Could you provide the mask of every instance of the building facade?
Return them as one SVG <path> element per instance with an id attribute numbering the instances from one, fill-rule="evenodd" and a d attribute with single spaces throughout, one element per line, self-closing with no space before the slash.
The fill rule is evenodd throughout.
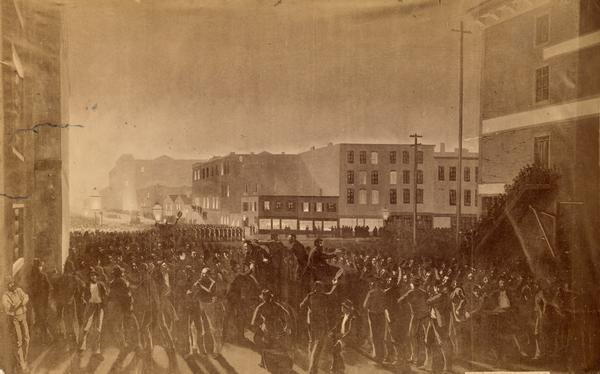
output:
<path id="1" fill-rule="evenodd" d="M 45 261 L 48 269 L 55 268 L 60 271 L 68 251 L 69 232 L 68 137 L 69 131 L 76 131 L 68 129 L 68 83 L 65 68 L 66 41 L 62 14 L 57 7 L 46 6 L 39 2 L 17 2 L 3 1 L 0 6 L 0 34 L 2 38 L 0 45 L 0 60 L 4 62 L 0 68 L 0 118 L 2 125 L 0 132 L 0 253 L 0 264 L 3 271 L 9 273 L 23 264 L 27 267 L 35 256 Z"/>
<path id="2" fill-rule="evenodd" d="M 438 172 L 442 168 L 447 168 L 450 174 L 451 163 L 457 164 L 457 154 L 449 152 L 436 153 L 433 145 L 419 145 L 416 154 L 413 146 L 400 144 L 353 144 L 343 143 L 316 148 L 294 155 L 276 155 L 265 152 L 257 155 L 229 155 L 193 165 L 193 204 L 198 205 L 210 217 L 209 222 L 242 225 L 262 230 L 269 225 L 274 229 L 278 227 L 317 228 L 369 226 L 371 230 L 376 227 L 381 228 L 385 218 L 399 219 L 408 224 L 412 222 L 413 203 L 417 202 L 418 220 L 427 226 L 434 227 L 434 217 L 443 217 L 437 226 L 444 227 L 446 217 L 450 228 L 452 222 L 451 215 L 456 210 L 449 198 L 455 180 L 440 180 Z M 468 195 L 463 212 L 466 219 L 474 220 L 477 216 L 477 154 L 467 153 L 465 157 L 465 181 L 463 191 Z M 336 211 L 311 211 L 314 204 L 330 206 Z M 290 208 L 272 209 L 265 212 L 263 204 L 279 204 L 284 208 L 290 202 Z M 304 213 L 329 213 L 326 218 L 306 217 Z M 297 219 L 295 225 L 272 221 L 277 219 Z M 298 204 L 308 207 L 309 211 L 299 210 Z M 312 220 L 313 224 L 302 224 L 303 220 Z M 416 180 L 417 186 L 415 193 L 413 184 Z M 335 224 L 330 220 L 337 216 Z M 299 200 L 292 202 L 292 196 Z M 276 196 L 283 197 L 277 201 Z"/>
<path id="3" fill-rule="evenodd" d="M 600 205 L 600 156 L 600 73 L 600 5 L 594 0 L 552 1 L 533 0 L 525 2 L 493 0 L 470 10 L 470 14 L 483 29 L 483 59 L 481 79 L 480 170 L 480 191 L 483 213 L 525 165 L 536 165 L 555 170 L 560 176 L 557 194 L 550 202 L 537 208 L 553 219 L 548 225 L 537 219 L 537 237 L 551 237 L 545 250 L 571 252 L 571 261 L 577 261 L 578 275 L 586 273 L 587 264 L 596 263 L 597 230 Z M 533 240 L 524 247 L 534 248 Z M 556 243 L 562 243 L 564 247 L 556 249 Z M 525 231 L 534 232 L 533 228 Z"/>
<path id="4" fill-rule="evenodd" d="M 101 191 L 104 208 L 110 210 L 136 212 L 147 210 L 147 205 L 143 197 L 139 195 L 139 191 L 148 193 L 147 189 L 159 185 L 167 189 L 174 189 L 191 187 L 189 176 L 191 167 L 198 160 L 180 160 L 171 158 L 167 156 L 162 156 L 151 160 L 137 159 L 128 154 L 120 157 L 109 173 L 109 185 Z M 168 192 L 164 195 L 157 196 L 155 201 L 150 203 L 162 202 Z M 155 189 L 159 191 L 163 189 Z"/>
<path id="5" fill-rule="evenodd" d="M 233 153 L 222 157 L 214 157 L 207 161 L 194 164 L 192 170 L 192 203 L 201 212 L 207 223 L 216 224 L 225 224 L 239 226 L 242 222 L 242 197 L 254 195 L 291 195 L 300 190 L 298 183 L 298 159 L 296 155 L 276 154 L 263 152 L 258 154 L 237 154 Z"/>

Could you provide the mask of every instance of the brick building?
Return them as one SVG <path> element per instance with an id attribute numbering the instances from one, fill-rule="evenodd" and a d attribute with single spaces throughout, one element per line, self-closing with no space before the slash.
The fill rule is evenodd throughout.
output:
<path id="1" fill-rule="evenodd" d="M 440 167 L 449 168 L 453 158 L 457 162 L 456 153 L 444 152 L 435 157 L 434 145 L 420 145 L 417 154 L 417 176 L 413 176 L 414 151 L 412 146 L 399 144 L 349 144 L 345 143 L 316 148 L 295 155 L 273 154 L 265 152 L 258 154 L 231 154 L 194 165 L 192 197 L 195 205 L 200 206 L 210 222 L 243 225 L 257 229 L 265 227 L 295 227 L 305 230 L 306 226 L 318 228 L 367 226 L 371 229 L 383 226 L 384 215 L 412 223 L 413 202 L 417 199 L 419 221 L 428 226 L 434 225 L 434 217 L 443 217 L 437 226 L 451 225 L 450 215 L 457 209 L 450 203 L 450 189 L 454 181 L 439 180 Z M 465 159 L 465 168 L 468 172 L 469 183 L 465 183 L 464 190 L 472 191 L 472 199 L 464 211 L 466 217 L 474 220 L 477 215 L 476 193 L 477 155 L 468 153 Z M 417 193 L 413 192 L 412 178 L 417 178 Z M 296 215 L 296 224 L 292 224 L 290 220 L 292 214 Z M 281 207 L 265 210 L 265 205 L 270 206 Z M 287 225 L 282 224 L 282 219 L 287 219 Z"/>
<path id="2" fill-rule="evenodd" d="M 538 245 L 540 237 L 548 238 L 540 252 L 596 248 L 599 205 L 600 170 L 599 166 L 600 84 L 600 4 L 592 0 L 560 1 L 513 1 L 489 0 L 470 10 L 470 14 L 483 29 L 483 59 L 481 81 L 480 193 L 484 212 L 493 200 L 526 164 L 535 164 L 556 170 L 561 175 L 558 194 L 543 206 L 533 207 L 552 218 L 549 222 L 524 218 L 524 232 L 535 232 L 535 238 L 521 240 L 521 245 L 532 251 Z M 581 264 L 595 260 L 596 254 L 583 251 L 573 259 Z M 555 248 L 560 241 L 570 248 Z"/>

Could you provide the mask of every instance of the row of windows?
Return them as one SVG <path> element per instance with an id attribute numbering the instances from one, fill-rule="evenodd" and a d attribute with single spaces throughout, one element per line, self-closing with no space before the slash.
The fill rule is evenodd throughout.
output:
<path id="1" fill-rule="evenodd" d="M 373 150 L 370 154 L 370 163 L 375 165 L 379 163 L 379 153 Z M 347 151 L 346 158 L 347 163 L 351 164 L 355 163 L 355 152 L 351 150 Z M 397 151 L 390 151 L 388 155 L 388 159 L 390 164 L 397 164 Z M 359 164 L 367 164 L 367 151 L 359 151 Z M 402 163 L 406 164 L 410 163 L 410 151 L 402 151 Z M 423 151 L 417 151 L 417 163 L 423 163 Z"/>
<path id="2" fill-rule="evenodd" d="M 302 202 L 302 212 L 321 212 L 325 211 L 330 212 L 337 212 L 337 204 L 334 202 L 325 203 L 321 202 Z M 284 202 L 278 200 L 274 201 L 265 200 L 263 203 L 263 211 L 280 210 L 284 210 Z M 296 211 L 296 201 L 286 201 L 285 204 L 285 209 L 289 211 Z"/>
<path id="3" fill-rule="evenodd" d="M 352 185 L 356 183 L 355 176 L 355 171 L 349 169 L 346 173 L 346 184 Z M 379 172 L 375 170 L 371 171 L 370 178 L 370 182 L 373 186 L 379 184 Z M 358 184 L 365 185 L 367 184 L 367 171 L 358 171 Z M 397 171 L 389 171 L 389 184 L 393 185 L 397 184 Z M 410 176 L 411 174 L 409 170 L 403 170 L 402 175 L 403 184 L 410 184 Z M 417 170 L 416 176 L 416 180 L 417 184 L 423 184 L 423 170 Z"/>
<path id="4" fill-rule="evenodd" d="M 205 196 L 200 198 L 201 206 L 204 209 L 213 209 L 218 210 L 220 206 L 220 198 L 215 196 Z M 198 199 L 195 199 L 195 202 L 198 202 Z"/>
<path id="5" fill-rule="evenodd" d="M 463 205 L 466 206 L 471 206 L 472 204 L 472 191 L 467 189 L 463 191 Z M 457 204 L 457 191 L 452 189 L 450 190 L 449 191 L 449 205 L 452 206 L 456 206 Z M 476 206 L 478 205 L 477 200 L 477 192 L 475 191 L 474 205 Z"/>
<path id="6" fill-rule="evenodd" d="M 196 181 L 214 176 L 222 176 L 230 174 L 230 165 L 229 161 L 226 161 L 217 165 L 217 164 L 194 170 L 193 173 L 193 180 Z"/>
<path id="7" fill-rule="evenodd" d="M 361 188 L 358 192 L 358 205 L 367 205 L 368 195 L 367 190 Z M 389 189 L 389 204 L 393 205 L 398 204 L 398 193 L 397 189 Z M 411 204 L 411 189 L 406 188 L 402 190 L 402 202 L 405 204 Z M 472 190 L 464 190 L 464 195 L 463 202 L 464 206 L 472 206 Z M 348 187 L 347 191 L 346 200 L 347 204 L 355 204 L 355 190 Z M 371 190 L 371 198 L 370 205 L 376 205 L 380 203 L 379 190 Z M 449 206 L 457 206 L 457 201 L 456 190 L 449 190 Z M 424 189 L 416 189 L 416 204 L 424 204 Z M 474 206 L 477 206 L 477 193 L 475 192 Z"/>
<path id="8" fill-rule="evenodd" d="M 449 172 L 448 179 L 450 181 L 456 181 L 457 177 L 457 169 L 454 165 L 447 168 Z M 471 168 L 467 166 L 463 170 L 463 181 L 467 182 L 471 181 Z M 438 181 L 445 181 L 445 166 L 438 166 Z M 479 171 L 478 167 L 475 167 L 475 181 L 478 181 Z"/>
<path id="9" fill-rule="evenodd" d="M 368 192 L 364 189 L 360 189 L 358 192 L 358 205 L 364 205 L 368 204 Z M 411 189 L 406 188 L 402 190 L 402 200 L 405 205 L 411 203 Z M 389 189 L 389 204 L 398 204 L 398 194 L 397 189 Z M 378 205 L 380 202 L 380 195 L 378 190 L 371 190 L 371 198 L 370 205 Z M 349 188 L 347 191 L 346 200 L 347 204 L 355 204 L 355 193 L 354 189 Z M 424 204 L 424 189 L 416 189 L 416 200 L 417 204 Z"/>

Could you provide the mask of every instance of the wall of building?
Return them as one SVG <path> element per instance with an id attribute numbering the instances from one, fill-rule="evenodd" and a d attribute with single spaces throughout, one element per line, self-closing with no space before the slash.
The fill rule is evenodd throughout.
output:
<path id="1" fill-rule="evenodd" d="M 139 204 L 137 191 L 153 185 L 159 185 L 171 187 L 187 186 L 191 186 L 191 174 L 192 166 L 199 160 L 183 160 L 173 159 L 167 156 L 163 156 L 150 160 L 135 159 L 132 155 L 127 154 L 120 157 L 113 168 L 109 173 L 109 183 L 108 187 L 102 190 L 104 208 L 111 210 L 138 211 L 143 209 Z"/>
<path id="2" fill-rule="evenodd" d="M 382 219 L 383 210 L 387 209 L 391 215 L 412 213 L 414 197 L 413 186 L 413 164 L 414 150 L 410 145 L 355 144 L 342 144 L 340 151 L 340 192 L 339 213 L 341 218 L 367 218 Z M 418 149 L 423 152 L 423 164 L 418 164 L 417 169 L 423 171 L 423 184 L 416 185 L 418 189 L 423 189 L 423 204 L 418 204 L 418 211 L 432 213 L 434 208 L 434 183 L 436 176 L 434 172 L 434 145 L 421 145 Z M 359 190 L 367 190 L 367 204 L 359 204 Z M 397 189 L 397 204 L 390 204 L 390 189 Z M 372 190 L 379 190 L 379 204 L 373 204 L 371 198 Z M 410 189 L 410 203 L 403 203 L 403 189 Z M 354 191 L 354 204 L 348 204 L 347 199 L 348 188 Z M 378 185 L 371 184 L 371 174 L 375 170 L 379 175 Z M 410 171 L 410 183 L 403 184 L 403 170 Z M 347 184 L 347 171 L 354 171 L 354 184 Z M 365 164 L 360 163 L 359 156 L 361 151 L 367 151 L 367 159 Z M 371 152 L 378 152 L 378 163 L 375 165 L 371 163 Z M 396 171 L 396 184 L 390 184 L 390 171 Z M 360 178 L 360 172 L 367 172 L 367 184 L 362 184 Z M 350 151 L 354 152 L 354 163 L 347 163 L 347 154 Z M 404 164 L 402 156 L 404 151 L 409 152 L 409 162 Z M 396 151 L 396 163 L 390 163 L 390 155 L 392 151 Z"/>
<path id="3" fill-rule="evenodd" d="M 434 189 L 435 194 L 433 211 L 440 216 L 444 215 L 451 216 L 456 214 L 457 205 L 450 205 L 450 190 L 457 191 L 458 185 L 458 180 L 450 181 L 450 168 L 455 167 L 457 171 L 456 174 L 456 180 L 462 176 L 462 185 L 461 213 L 467 215 L 478 215 L 479 211 L 477 190 L 478 184 L 476 177 L 478 176 L 479 164 L 478 154 L 468 152 L 463 152 L 463 166 L 462 175 L 458 170 L 458 160 L 457 153 L 448 153 L 442 154 L 436 153 L 434 157 L 435 164 Z M 470 205 L 466 205 L 464 191 L 470 191 L 471 199 Z M 443 166 L 444 172 L 444 178 L 440 181 L 438 168 Z M 469 168 L 469 181 L 465 181 L 465 168 Z"/>
<path id="4" fill-rule="evenodd" d="M 487 27 L 484 33 L 484 50 L 481 92 L 481 113 L 483 120 L 513 113 L 520 112 L 555 103 L 575 99 L 577 95 L 576 83 L 577 77 L 577 54 L 560 55 L 547 61 L 544 60 L 544 48 L 572 38 L 578 35 L 579 6 L 577 1 L 569 2 L 550 1 L 547 5 L 532 10 L 503 22 Z M 535 70 L 544 65 L 550 65 L 550 96 L 548 101 L 535 104 Z M 549 42 L 538 45 L 535 42 L 536 16 L 550 14 Z"/>

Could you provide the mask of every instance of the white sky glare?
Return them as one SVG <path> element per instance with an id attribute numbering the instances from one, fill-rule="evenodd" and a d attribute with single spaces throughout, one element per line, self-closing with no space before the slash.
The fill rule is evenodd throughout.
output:
<path id="1" fill-rule="evenodd" d="M 70 85 L 70 122 L 86 126 L 70 130 L 71 206 L 79 206 L 94 187 L 102 188 L 108 184 L 108 172 L 121 154 L 130 153 L 139 158 L 154 158 L 164 154 L 177 158 L 200 159 L 232 152 L 297 152 L 332 142 L 410 142 L 409 133 L 417 131 L 423 135 L 423 143 L 434 144 L 445 142 L 449 150 L 457 145 L 459 34 L 450 31 L 469 19 L 464 13 L 478 1 L 439 0 L 283 0 L 277 5 L 277 0 L 215 1 L 85 1 L 64 3 L 68 33 L 68 66 Z M 479 92 L 480 34 L 475 25 L 466 24 L 474 33 L 465 37 L 465 138 L 476 138 L 479 118 Z M 467 141 L 464 146 L 475 149 L 477 141 Z"/>

